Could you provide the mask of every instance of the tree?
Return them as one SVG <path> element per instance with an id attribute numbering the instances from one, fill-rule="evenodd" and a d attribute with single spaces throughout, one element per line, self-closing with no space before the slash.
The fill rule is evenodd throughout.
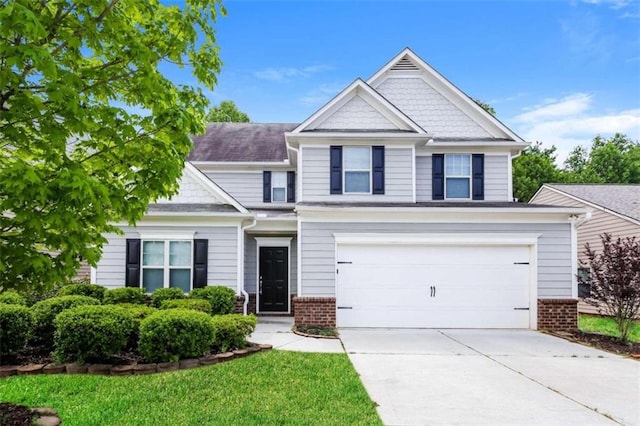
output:
<path id="1" fill-rule="evenodd" d="M 217 16 L 226 13 L 219 0 L 187 0 L 178 6 L 146 0 L 87 0 L 79 1 L 0 0 L 0 288 L 43 288 L 73 276 L 82 258 L 94 266 L 100 256 L 105 232 L 120 232 L 113 224 L 119 222 L 133 224 L 142 217 L 149 203 L 175 193 L 191 143 L 189 135 L 202 132 L 208 102 L 199 88 L 174 84 L 159 71 L 162 66 L 188 67 L 200 84 L 212 90 L 221 67 L 213 24 Z"/>
<path id="2" fill-rule="evenodd" d="M 248 115 L 238 109 L 233 101 L 226 100 L 228 101 L 222 101 L 219 105 L 212 107 L 207 116 L 207 120 L 210 122 L 228 122 L 247 123 L 251 121 Z"/>
<path id="3" fill-rule="evenodd" d="M 482 108 L 487 112 L 493 116 L 497 115 L 496 114 L 495 110 L 492 106 L 477 99 L 472 98 L 474 102 Z"/>
<path id="4" fill-rule="evenodd" d="M 578 275 L 578 279 L 581 284 L 590 284 L 591 296 L 586 301 L 601 310 L 601 312 L 614 318 L 622 341 L 627 341 L 629 331 L 635 319 L 640 313 L 640 241 L 634 237 L 620 238 L 613 240 L 610 234 L 601 234 L 602 252 L 596 252 L 586 243 L 584 254 L 588 257 L 591 273 L 589 279 Z"/>
<path id="5" fill-rule="evenodd" d="M 582 183 L 640 183 L 640 143 L 631 141 L 625 134 L 616 133 L 613 137 L 606 139 L 598 135 L 593 139 L 591 148 L 588 150 L 581 146 L 574 148 L 571 152 L 564 164 L 564 168 L 569 172 L 570 181 Z"/>
<path id="6" fill-rule="evenodd" d="M 559 169 L 555 166 L 555 146 L 548 148 L 543 148 L 541 142 L 538 142 L 525 149 L 518 157 L 513 160 L 513 183 L 514 197 L 521 202 L 528 202 L 531 198 L 544 183 L 560 182 L 564 179 L 563 175 Z"/>

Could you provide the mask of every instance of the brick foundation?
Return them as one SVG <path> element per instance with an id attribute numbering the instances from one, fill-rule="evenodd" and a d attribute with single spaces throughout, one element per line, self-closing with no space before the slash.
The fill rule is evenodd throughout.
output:
<path id="1" fill-rule="evenodd" d="M 247 307 L 247 314 L 256 314 L 256 298 L 255 294 L 249 294 L 249 301 Z M 234 313 L 242 314 L 243 310 L 244 296 L 236 296 L 236 299 L 234 309 Z"/>
<path id="2" fill-rule="evenodd" d="M 574 331 L 578 329 L 578 300 L 574 299 L 538 299 L 538 329 L 552 331 Z"/>
<path id="3" fill-rule="evenodd" d="M 293 297 L 294 315 L 294 320 L 296 325 L 300 325 L 314 327 L 336 327 L 336 300 L 332 297 Z"/>

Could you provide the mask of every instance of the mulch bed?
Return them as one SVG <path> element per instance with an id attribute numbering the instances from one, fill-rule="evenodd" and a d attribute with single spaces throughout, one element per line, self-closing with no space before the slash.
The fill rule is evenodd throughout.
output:
<path id="1" fill-rule="evenodd" d="M 31 426 L 33 421 L 33 412 L 27 407 L 10 403 L 0 403 L 0 425 L 7 426 Z"/>
<path id="2" fill-rule="evenodd" d="M 640 359 L 640 343 L 636 342 L 624 343 L 612 336 L 605 335 L 581 331 L 577 331 L 572 333 L 553 333 L 559 336 L 606 351 L 621 355 L 632 357 L 636 359 Z"/>

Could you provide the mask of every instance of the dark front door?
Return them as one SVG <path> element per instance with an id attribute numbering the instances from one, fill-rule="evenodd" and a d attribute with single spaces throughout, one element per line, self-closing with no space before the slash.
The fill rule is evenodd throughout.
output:
<path id="1" fill-rule="evenodd" d="M 260 247 L 259 256 L 259 312 L 288 312 L 288 247 Z"/>

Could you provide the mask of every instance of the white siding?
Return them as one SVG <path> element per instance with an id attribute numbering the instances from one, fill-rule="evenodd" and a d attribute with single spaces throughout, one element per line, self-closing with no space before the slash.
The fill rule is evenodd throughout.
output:
<path id="1" fill-rule="evenodd" d="M 208 177 L 244 206 L 249 208 L 272 207 L 288 207 L 293 208 L 293 203 L 263 203 L 263 171 L 248 171 L 246 172 L 210 172 L 206 173 Z"/>
<path id="2" fill-rule="evenodd" d="M 157 203 L 205 203 L 218 204 L 225 203 L 217 198 L 199 182 L 187 173 L 184 173 L 180 181 L 179 192 L 170 199 L 159 199 Z"/>
<path id="3" fill-rule="evenodd" d="M 508 156 L 504 155 L 485 155 L 484 174 L 485 196 L 484 201 L 511 201 L 508 192 Z M 416 198 L 418 202 L 432 201 L 432 156 L 416 156 Z"/>
<path id="4" fill-rule="evenodd" d="M 505 155 L 485 155 L 484 160 L 484 185 L 485 201 L 511 201 L 508 192 L 508 182 L 509 178 L 508 171 L 508 165 L 509 157 Z"/>
<path id="5" fill-rule="evenodd" d="M 333 114 L 314 128 L 319 129 L 373 129 L 377 130 L 394 129 L 398 128 L 379 112 L 359 96 L 355 96 Z"/>
<path id="6" fill-rule="evenodd" d="M 380 93 L 430 134 L 436 137 L 476 137 L 481 138 L 490 137 L 489 133 L 421 78 L 417 77 L 390 77 L 383 81 L 376 89 Z"/>
<path id="7" fill-rule="evenodd" d="M 330 147 L 302 147 L 302 191 L 301 201 L 318 201 L 341 202 L 366 201 L 407 202 L 413 202 L 412 168 L 413 170 L 412 150 L 408 148 L 385 148 L 385 194 L 378 195 L 368 194 L 363 195 L 347 194 L 330 194 Z"/>
<path id="8" fill-rule="evenodd" d="M 324 223 L 302 222 L 301 246 L 302 290 L 304 296 L 335 296 L 335 247 L 334 232 L 365 233 L 395 232 L 418 233 L 503 233 L 511 235 L 515 233 L 541 233 L 538 243 L 538 296 L 544 298 L 566 298 L 572 295 L 571 249 L 570 224 L 475 224 L 381 223 Z"/>
<path id="9" fill-rule="evenodd" d="M 182 231 L 189 232 L 195 231 L 194 239 L 208 239 L 208 285 L 224 285 L 236 290 L 237 284 L 237 250 L 237 228 L 229 226 L 215 227 L 178 228 L 164 227 L 145 228 L 144 232 Z M 106 235 L 108 242 L 104 247 L 102 257 L 97 266 L 97 283 L 108 288 L 125 287 L 126 238 L 141 238 L 137 229 L 129 227 L 123 227 L 124 235 L 120 236 L 113 234 Z"/>

